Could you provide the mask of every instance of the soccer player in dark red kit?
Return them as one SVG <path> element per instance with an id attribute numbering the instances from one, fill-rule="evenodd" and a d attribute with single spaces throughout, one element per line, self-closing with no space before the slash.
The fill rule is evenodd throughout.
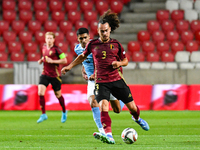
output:
<path id="1" fill-rule="evenodd" d="M 120 69 L 121 66 L 128 66 L 128 60 L 126 56 L 125 52 L 121 44 L 117 40 L 110 38 L 110 32 L 114 30 L 119 27 L 119 21 L 118 17 L 116 13 L 113 13 L 109 10 L 103 14 L 100 18 L 98 25 L 98 30 L 99 38 L 94 40 L 90 41 L 87 45 L 84 52 L 80 55 L 71 63 L 60 71 L 64 74 L 75 66 L 79 64 L 91 53 L 93 54 L 94 63 L 95 69 L 95 88 L 94 93 L 96 99 L 100 105 L 101 115 L 101 121 L 105 131 L 106 135 L 96 132 L 93 134 L 95 138 L 100 140 L 109 144 L 114 144 L 115 142 L 112 135 L 111 124 L 111 119 L 108 114 L 109 96 L 111 92 L 116 98 L 121 100 L 126 105 L 129 110 L 133 120 L 140 125 L 143 129 L 147 131 L 149 130 L 149 126 L 147 122 L 139 117 L 140 115 L 140 111 L 133 99 L 131 92 L 129 88 L 125 82 Z"/>
<path id="2" fill-rule="evenodd" d="M 59 65 L 60 64 L 66 64 L 67 62 L 66 56 L 65 55 L 62 51 L 61 49 L 54 45 L 55 39 L 55 34 L 52 32 L 46 32 L 45 37 L 45 42 L 46 42 L 43 46 L 42 51 L 43 57 L 39 60 L 38 61 L 39 65 L 43 63 L 43 71 L 41 76 L 40 77 L 38 88 L 38 92 L 40 105 L 42 111 L 42 115 L 40 117 L 37 121 L 37 123 L 38 123 L 42 122 L 48 118 L 46 114 L 45 105 L 45 99 L 44 97 L 47 86 L 51 83 L 52 87 L 57 98 L 62 108 L 62 112 L 61 121 L 63 123 L 66 121 L 67 117 L 67 112 L 65 109 L 65 104 L 63 96 L 61 94 L 61 82 L 62 84 L 61 75 L 61 69 Z"/>

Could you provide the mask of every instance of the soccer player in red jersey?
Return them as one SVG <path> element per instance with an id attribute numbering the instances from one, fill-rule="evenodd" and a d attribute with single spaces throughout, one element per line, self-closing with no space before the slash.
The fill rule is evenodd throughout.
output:
<path id="1" fill-rule="evenodd" d="M 40 106 L 42 111 L 42 115 L 40 117 L 37 121 L 37 123 L 39 123 L 47 119 L 48 118 L 46 114 L 45 105 L 45 99 L 44 97 L 47 86 L 48 86 L 50 82 L 54 91 L 55 95 L 59 101 L 60 104 L 62 108 L 62 113 L 61 122 L 63 123 L 66 121 L 67 117 L 67 112 L 65 109 L 65 104 L 63 96 L 61 94 L 61 82 L 62 84 L 61 75 L 61 69 L 59 65 L 60 64 L 66 64 L 67 62 L 66 56 L 65 55 L 62 51 L 61 49 L 54 45 L 55 38 L 55 34 L 52 32 L 46 32 L 45 37 L 45 42 L 46 42 L 43 46 L 42 51 L 43 57 L 39 60 L 38 61 L 39 65 L 43 63 L 43 71 L 41 77 L 40 75 L 40 79 L 38 87 L 38 91 Z"/>
<path id="2" fill-rule="evenodd" d="M 147 131 L 149 130 L 149 126 L 147 122 L 139 117 L 140 111 L 133 99 L 131 92 L 129 88 L 125 82 L 120 69 L 121 66 L 128 66 L 128 60 L 126 56 L 125 52 L 122 46 L 117 40 L 110 38 L 110 32 L 114 30 L 119 27 L 119 21 L 118 17 L 116 13 L 113 13 L 109 10 L 101 16 L 98 25 L 98 30 L 99 38 L 94 40 L 90 41 L 87 45 L 84 52 L 80 55 L 71 63 L 67 66 L 63 68 L 61 72 L 64 74 L 75 66 L 81 63 L 91 52 L 93 55 L 95 70 L 95 89 L 94 93 L 97 101 L 100 105 L 101 113 L 101 121 L 103 125 L 106 135 L 99 133 L 95 133 L 93 134 L 95 138 L 100 139 L 104 142 L 110 144 L 114 144 L 115 142 L 112 135 L 111 124 L 111 119 L 108 114 L 109 96 L 111 92 L 116 98 L 121 100 L 126 105 L 129 110 L 133 120 L 140 125 L 143 129 Z"/>

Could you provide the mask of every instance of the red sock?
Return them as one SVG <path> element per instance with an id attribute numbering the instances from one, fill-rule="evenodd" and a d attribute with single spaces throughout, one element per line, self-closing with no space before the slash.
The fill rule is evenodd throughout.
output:
<path id="1" fill-rule="evenodd" d="M 61 95 L 60 99 L 59 97 L 58 99 L 60 104 L 62 108 L 62 110 L 65 114 L 66 108 L 65 110 L 65 105 L 63 96 Z"/>
<path id="2" fill-rule="evenodd" d="M 139 107 L 136 105 L 137 109 L 137 112 L 131 113 L 133 112 L 130 112 L 131 116 L 132 114 L 133 116 L 137 121 L 139 119 L 140 111 Z"/>
<path id="3" fill-rule="evenodd" d="M 39 96 L 39 101 L 42 112 L 42 114 L 45 114 L 45 100 L 44 96 Z"/>
<path id="4" fill-rule="evenodd" d="M 101 122 L 105 131 L 105 133 L 111 132 L 112 134 L 111 125 L 111 119 L 109 115 L 108 116 L 108 112 L 101 112 Z"/>

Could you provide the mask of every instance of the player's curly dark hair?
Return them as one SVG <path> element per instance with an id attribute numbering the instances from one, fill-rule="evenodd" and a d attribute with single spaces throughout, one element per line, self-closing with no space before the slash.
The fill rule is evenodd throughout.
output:
<path id="1" fill-rule="evenodd" d="M 105 12 L 101 17 L 100 15 L 99 23 L 103 24 L 108 23 L 111 28 L 111 31 L 113 31 L 117 28 L 119 27 L 119 23 L 120 23 L 118 16 L 116 13 L 112 13 L 110 9 L 109 10 Z"/>

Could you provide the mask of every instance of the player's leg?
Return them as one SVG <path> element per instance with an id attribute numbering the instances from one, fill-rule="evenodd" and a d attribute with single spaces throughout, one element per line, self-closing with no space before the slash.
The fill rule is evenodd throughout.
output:
<path id="1" fill-rule="evenodd" d="M 125 104 L 129 110 L 131 115 L 132 115 L 132 119 L 141 126 L 144 130 L 148 131 L 149 130 L 149 126 L 148 123 L 139 117 L 140 115 L 140 111 L 138 107 L 133 100 L 132 95 L 130 89 L 126 84 L 124 81 L 125 80 L 119 80 L 114 83 L 115 85 L 115 89 L 111 92 L 113 92 L 112 94 L 119 99 L 121 99 Z"/>
<path id="2" fill-rule="evenodd" d="M 106 134 L 107 135 L 101 134 L 100 135 L 101 141 L 105 142 L 109 144 L 114 144 L 115 142 L 112 136 L 111 121 L 111 119 L 108 113 L 109 109 L 109 101 L 108 101 L 110 98 L 110 92 L 108 87 L 103 85 L 105 84 L 103 83 L 99 84 L 97 84 L 95 85 L 95 89 L 94 94 L 95 92 L 95 97 L 100 106 L 101 116 L 101 122 L 103 126 L 104 130 Z M 96 139 L 97 134 L 99 133 L 95 133 L 93 134 Z"/>
<path id="3" fill-rule="evenodd" d="M 65 106 L 65 102 L 64 98 L 61 93 L 61 82 L 62 82 L 60 77 L 56 77 L 58 78 L 51 78 L 51 81 L 52 87 L 54 91 L 55 95 L 57 98 L 62 109 L 62 111 L 61 122 L 64 123 L 67 119 L 67 112 Z"/>
<path id="4" fill-rule="evenodd" d="M 103 127 L 101 123 L 100 111 L 98 102 L 95 99 L 94 93 L 95 83 L 94 81 L 88 81 L 87 91 L 87 95 L 88 101 L 91 107 L 93 115 L 93 118 L 100 133 L 104 133 L 105 134 Z"/>
<path id="5" fill-rule="evenodd" d="M 115 113 L 120 113 L 122 110 L 125 104 L 120 100 L 116 100 L 118 99 L 116 98 L 111 94 L 110 95 L 110 103 L 112 108 Z"/>
<path id="6" fill-rule="evenodd" d="M 48 118 L 46 114 L 45 105 L 45 99 L 44 95 L 45 95 L 46 88 L 48 85 L 48 81 L 46 77 L 46 76 L 41 75 L 40 78 L 39 84 L 38 87 L 38 93 L 40 106 L 42 113 L 42 114 L 38 120 L 37 119 L 37 123 L 38 123 L 42 122 Z"/>
<path id="7" fill-rule="evenodd" d="M 136 105 L 134 101 L 132 101 L 126 104 L 126 105 L 129 110 L 131 115 L 132 115 L 132 119 L 142 127 L 142 129 L 146 130 L 147 131 L 150 129 L 148 123 L 146 121 L 139 117 L 140 115 L 140 110 L 138 106 Z"/>

